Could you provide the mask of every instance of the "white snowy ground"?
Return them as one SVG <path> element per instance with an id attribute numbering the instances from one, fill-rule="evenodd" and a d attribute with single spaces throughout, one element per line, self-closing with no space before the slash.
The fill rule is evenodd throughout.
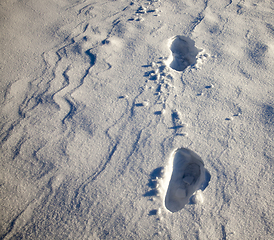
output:
<path id="1" fill-rule="evenodd" d="M 0 218 L 0 239 L 274 239 L 274 183 L 273 179 L 274 161 L 273 153 L 274 123 L 274 3 L 270 0 L 112 0 L 0 0 L 1 117 Z M 179 211 L 171 212 L 165 208 L 165 197 L 172 172 L 177 174 L 172 155 L 178 148 L 188 148 L 201 157 L 207 171 L 203 188 Z M 187 193 L 184 189 L 179 191 L 179 197 L 184 197 Z M 187 41 L 194 44 L 189 48 L 184 48 Z M 192 181 L 194 177 L 188 176 L 184 183 Z"/>

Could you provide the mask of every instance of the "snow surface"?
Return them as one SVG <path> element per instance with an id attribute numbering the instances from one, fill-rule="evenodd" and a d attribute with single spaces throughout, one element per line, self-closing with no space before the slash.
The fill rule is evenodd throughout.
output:
<path id="1" fill-rule="evenodd" d="M 1 128 L 1 144 L 0 193 L 1 198 L 0 239 L 234 239 L 274 239 L 274 183 L 273 179 L 274 97 L 273 91 L 274 61 L 274 2 L 270 0 L 116 0 L 2 0 L 0 4 Z M 184 147 L 201 157 L 206 169 L 204 184 L 181 210 L 173 213 L 166 208 L 165 200 L 172 173 L 173 152 Z M 178 197 L 188 193 L 180 190 Z"/>

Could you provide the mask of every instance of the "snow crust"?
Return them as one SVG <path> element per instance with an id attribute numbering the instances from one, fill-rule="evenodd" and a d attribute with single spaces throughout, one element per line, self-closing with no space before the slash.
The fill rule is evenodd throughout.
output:
<path id="1" fill-rule="evenodd" d="M 273 1 L 245 0 L 232 1 L 206 0 L 46 0 L 2 0 L 0 4 L 0 105 L 0 164 L 0 239 L 224 239 L 273 239 L 274 231 L 273 141 L 274 137 L 274 67 L 274 8 Z M 176 186 L 177 175 L 181 182 Z"/>

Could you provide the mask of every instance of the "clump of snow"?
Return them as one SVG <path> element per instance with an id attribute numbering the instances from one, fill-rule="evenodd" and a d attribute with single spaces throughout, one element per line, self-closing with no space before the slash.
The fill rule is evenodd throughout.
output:
<path id="1" fill-rule="evenodd" d="M 204 202 L 204 198 L 203 194 L 201 190 L 197 190 L 197 191 L 193 196 L 191 199 L 191 201 L 195 204 L 202 204 Z"/>

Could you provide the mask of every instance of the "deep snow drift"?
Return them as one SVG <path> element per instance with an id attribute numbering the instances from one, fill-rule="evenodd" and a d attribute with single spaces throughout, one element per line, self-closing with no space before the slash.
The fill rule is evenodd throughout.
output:
<path id="1" fill-rule="evenodd" d="M 273 1 L 245 0 L 232 1 L 226 0 L 119 0 L 115 1 L 109 0 L 2 0 L 0 4 L 1 94 L 1 144 L 0 193 L 1 198 L 0 239 L 223 239 L 272 239 L 274 234 L 273 167 L 274 109 L 273 98 L 274 32 Z M 182 157 L 180 149 L 189 149 L 196 160 Z M 180 186 L 175 186 L 173 180 L 179 176 Z M 177 160 L 182 163 L 180 172 L 176 167 Z"/>

